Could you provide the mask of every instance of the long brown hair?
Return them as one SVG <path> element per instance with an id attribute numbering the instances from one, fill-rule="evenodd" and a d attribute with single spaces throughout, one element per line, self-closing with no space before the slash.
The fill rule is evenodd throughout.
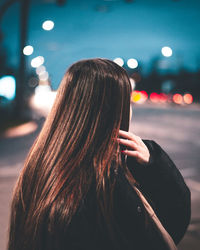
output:
<path id="1" fill-rule="evenodd" d="M 119 128 L 128 131 L 129 123 L 130 97 L 131 87 L 129 79 L 124 69 L 108 59 L 95 58 L 95 59 L 82 60 L 75 63 L 69 68 L 64 76 L 58 89 L 56 98 L 53 106 L 45 121 L 41 131 L 35 140 L 28 154 L 16 185 L 13 196 L 11 212 L 9 240 L 8 243 L 8 250 L 45 249 L 44 236 L 44 230 L 48 231 L 49 235 L 53 235 L 54 231 L 62 232 L 70 222 L 80 203 L 87 193 L 93 180 L 95 179 L 97 196 L 98 203 L 104 217 L 108 219 L 111 212 L 111 206 L 113 183 L 110 173 L 112 164 L 119 166 L 121 160 L 120 155 L 120 149 L 115 139 L 118 135 Z M 62 233 L 57 235 L 62 238 Z"/>

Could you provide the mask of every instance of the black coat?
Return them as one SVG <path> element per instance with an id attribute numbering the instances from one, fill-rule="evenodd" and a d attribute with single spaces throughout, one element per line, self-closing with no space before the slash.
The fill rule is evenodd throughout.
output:
<path id="1" fill-rule="evenodd" d="M 114 217 L 118 226 L 116 230 L 116 246 L 112 246 L 111 240 L 105 228 L 99 228 L 96 223 L 96 211 L 95 188 L 90 190 L 87 196 L 70 225 L 65 239 L 66 249 L 73 250 L 101 250 L 108 249 L 112 250 L 116 249 L 127 250 L 164 250 L 165 247 L 154 225 L 149 220 L 148 227 L 145 227 L 145 214 L 143 205 L 136 193 L 129 183 L 125 176 L 122 168 L 119 168 L 116 178 L 116 186 L 114 192 Z M 191 199 L 189 187 L 187 187 L 181 174 L 165 151 L 153 140 L 143 140 L 150 152 L 150 161 L 148 165 L 141 165 L 132 157 L 127 157 L 127 165 L 136 180 L 140 185 L 140 189 L 154 209 L 157 215 L 165 228 L 174 240 L 177 245 L 184 235 L 189 224 L 191 216 Z"/>

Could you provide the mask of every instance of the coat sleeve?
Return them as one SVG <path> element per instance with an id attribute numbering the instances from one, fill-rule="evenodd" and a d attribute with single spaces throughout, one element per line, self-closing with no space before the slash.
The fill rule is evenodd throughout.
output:
<path id="1" fill-rule="evenodd" d="M 151 140 L 142 140 L 148 148 L 150 153 L 150 162 L 146 165 L 142 165 L 136 161 L 136 159 L 132 157 L 127 157 L 127 165 L 134 178 L 135 178 L 139 185 L 141 190 L 144 194 L 154 209 L 154 210 L 165 228 L 174 240 L 177 245 L 183 237 L 186 231 L 190 221 L 191 217 L 191 195 L 190 191 L 185 182 L 180 172 L 175 165 L 168 155 L 155 141 Z"/>

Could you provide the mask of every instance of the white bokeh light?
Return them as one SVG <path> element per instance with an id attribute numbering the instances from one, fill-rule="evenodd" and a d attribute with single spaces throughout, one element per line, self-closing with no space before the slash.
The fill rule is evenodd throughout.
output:
<path id="1" fill-rule="evenodd" d="M 124 60 L 122 58 L 118 57 L 119 58 L 115 58 L 113 61 L 117 64 L 122 67 L 124 64 Z"/>
<path id="2" fill-rule="evenodd" d="M 45 92 L 45 94 L 49 92 L 50 90 L 51 92 L 51 87 L 48 85 L 40 85 L 35 88 L 35 93 L 36 95 L 40 94 L 44 94 Z"/>
<path id="3" fill-rule="evenodd" d="M 28 45 L 24 47 L 23 51 L 24 55 L 31 55 L 32 54 L 34 50 L 32 46 L 30 45 Z"/>
<path id="4" fill-rule="evenodd" d="M 48 72 L 45 71 L 39 75 L 39 79 L 42 81 L 47 81 L 49 77 L 49 76 Z"/>
<path id="5" fill-rule="evenodd" d="M 132 69 L 139 67 L 138 66 L 138 61 L 136 59 L 130 58 L 127 62 L 128 67 Z"/>
<path id="6" fill-rule="evenodd" d="M 170 47 L 166 46 L 164 47 L 162 47 L 161 52 L 163 56 L 168 57 L 172 56 L 172 49 Z"/>
<path id="7" fill-rule="evenodd" d="M 46 67 L 44 65 L 40 65 L 40 66 L 36 68 L 36 71 L 37 75 L 43 74 L 46 70 Z"/>
<path id="8" fill-rule="evenodd" d="M 53 29 L 54 27 L 54 22 L 50 20 L 47 20 L 43 22 L 42 27 L 43 29 L 49 31 Z"/>
<path id="9" fill-rule="evenodd" d="M 13 100 L 15 98 L 16 88 L 16 80 L 14 76 L 2 76 L 4 77 L 0 78 L 0 95 L 5 97 L 10 100 Z"/>
<path id="10" fill-rule="evenodd" d="M 31 66 L 35 68 L 39 67 L 40 66 L 44 63 L 44 57 L 40 56 L 36 57 L 31 60 Z"/>
<path id="11" fill-rule="evenodd" d="M 35 109 L 40 113 L 46 116 L 48 116 L 47 115 L 51 109 L 56 97 L 57 91 L 52 91 L 50 86 L 48 85 L 40 85 L 35 88 L 35 93 L 30 99 L 30 103 L 31 107 Z"/>

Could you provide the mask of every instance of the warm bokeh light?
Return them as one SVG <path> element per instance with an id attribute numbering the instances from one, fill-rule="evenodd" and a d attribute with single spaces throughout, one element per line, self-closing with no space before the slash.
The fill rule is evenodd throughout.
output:
<path id="1" fill-rule="evenodd" d="M 117 64 L 122 67 L 124 64 L 124 60 L 122 58 L 118 57 L 119 58 L 115 58 L 113 61 Z"/>
<path id="2" fill-rule="evenodd" d="M 138 67 L 138 61 L 136 59 L 130 58 L 129 60 L 128 58 L 127 64 L 129 68 L 133 69 Z"/>
<path id="3" fill-rule="evenodd" d="M 140 91 L 140 92 L 142 96 L 143 101 L 146 101 L 148 99 L 148 95 L 146 91 L 142 90 L 144 91 Z"/>
<path id="4" fill-rule="evenodd" d="M 138 91 L 133 91 L 131 95 L 131 101 L 134 102 L 138 102 L 141 98 L 141 93 Z"/>
<path id="5" fill-rule="evenodd" d="M 159 103 L 165 103 L 169 100 L 169 96 L 167 94 L 163 93 L 158 93 L 154 92 L 150 94 L 150 100 L 155 103 L 161 102 Z"/>
<path id="6" fill-rule="evenodd" d="M 35 68 L 39 67 L 40 66 L 44 63 L 44 57 L 40 56 L 36 57 L 31 60 L 31 66 Z"/>
<path id="7" fill-rule="evenodd" d="M 193 96 L 191 94 L 187 93 L 188 94 L 184 94 L 183 99 L 186 104 L 191 104 L 193 101 Z"/>
<path id="8" fill-rule="evenodd" d="M 27 56 L 32 54 L 34 50 L 32 46 L 28 45 L 29 46 L 25 46 L 23 50 L 24 55 L 28 55 Z"/>
<path id="9" fill-rule="evenodd" d="M 45 20 L 47 21 L 43 22 L 42 27 L 43 29 L 49 31 L 53 29 L 54 27 L 54 22 L 50 20 Z"/>
<path id="10" fill-rule="evenodd" d="M 7 138 L 19 137 L 27 135 L 32 133 L 35 132 L 38 127 L 37 123 L 33 121 L 29 121 L 31 122 L 28 122 L 24 124 L 9 128 L 6 130 L 3 136 Z"/>
<path id="11" fill-rule="evenodd" d="M 159 97 L 160 102 L 164 103 L 167 102 L 168 98 L 167 94 L 163 93 L 161 93 L 160 92 Z"/>
<path id="12" fill-rule="evenodd" d="M 168 57 L 172 56 L 172 49 L 170 47 L 166 46 L 164 47 L 162 47 L 161 51 L 163 56 Z"/>
<path id="13" fill-rule="evenodd" d="M 145 102 L 148 98 L 148 95 L 146 91 L 138 91 L 134 90 L 136 91 L 132 91 L 131 96 L 131 100 L 132 102 L 141 104 Z"/>
<path id="14" fill-rule="evenodd" d="M 155 92 L 152 92 L 150 95 L 150 100 L 155 103 L 159 102 L 160 98 L 159 99 L 159 94 Z"/>
<path id="15" fill-rule="evenodd" d="M 14 76 L 2 76 L 4 77 L 0 78 L 0 96 L 4 96 L 5 97 L 9 100 L 13 100 L 15 98 L 16 90 L 16 80 Z"/>
<path id="16" fill-rule="evenodd" d="M 182 104 L 183 100 L 183 98 L 181 94 L 177 93 L 175 95 L 174 93 L 172 100 L 173 98 L 173 101 L 177 104 Z"/>

